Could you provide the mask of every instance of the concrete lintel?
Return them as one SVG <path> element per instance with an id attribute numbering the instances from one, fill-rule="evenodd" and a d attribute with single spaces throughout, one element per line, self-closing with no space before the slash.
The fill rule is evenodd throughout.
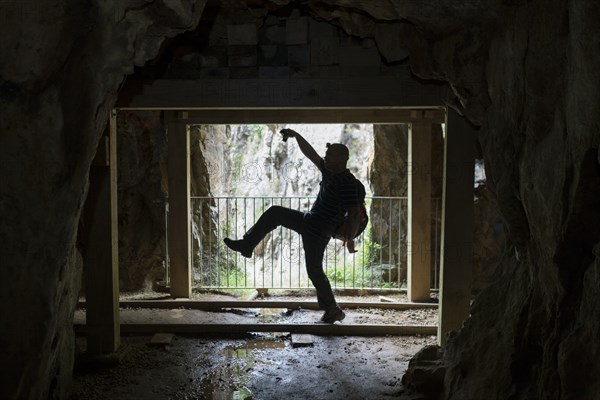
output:
<path id="1" fill-rule="evenodd" d="M 309 108 L 273 109 L 269 108 L 257 109 L 223 109 L 189 110 L 188 115 L 188 124 L 237 124 L 260 123 L 371 123 L 390 124 L 424 122 L 437 123 L 445 123 L 446 117 L 446 112 L 444 108 L 426 108 L 420 109 L 392 107 L 384 108 Z"/>
<path id="2" fill-rule="evenodd" d="M 404 77 L 343 78 L 263 79 L 211 79 L 187 80 L 128 81 L 121 91 L 117 104 L 117 108 L 138 109 L 190 109 L 206 107 L 226 107 L 241 108 L 264 107 L 366 107 L 403 106 L 411 107 L 420 106 L 444 106 L 443 97 L 448 90 L 447 86 L 438 84 L 422 84 L 410 76 Z"/>

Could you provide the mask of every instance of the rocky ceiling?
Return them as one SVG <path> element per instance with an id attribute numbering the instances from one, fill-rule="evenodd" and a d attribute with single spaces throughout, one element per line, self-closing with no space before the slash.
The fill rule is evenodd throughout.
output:
<path id="1" fill-rule="evenodd" d="M 488 178 L 508 227 L 511 248 L 496 273 L 495 282 L 477 297 L 463 329 L 450 339 L 443 355 L 446 371 L 442 399 L 596 399 L 600 389 L 600 291 L 600 158 L 597 151 L 600 143 L 600 3 L 592 0 L 422 0 L 234 1 L 217 2 L 223 7 L 260 13 L 299 4 L 354 35 L 376 38 L 382 56 L 391 61 L 397 49 L 408 49 L 411 68 L 418 77 L 450 82 L 456 97 L 447 101 L 481 128 L 478 139 L 485 159 Z M 88 170 L 103 129 L 124 77 L 157 56 L 165 40 L 198 25 L 207 1 L 179 0 L 74 1 L 58 0 L 53 2 L 7 1 L 0 2 L 0 155 L 0 236 L 2 266 L 0 336 L 2 371 L 0 397 L 10 399 L 66 398 L 73 360 L 72 316 L 79 288 L 81 260 L 76 244 L 77 224 L 86 195 Z"/>

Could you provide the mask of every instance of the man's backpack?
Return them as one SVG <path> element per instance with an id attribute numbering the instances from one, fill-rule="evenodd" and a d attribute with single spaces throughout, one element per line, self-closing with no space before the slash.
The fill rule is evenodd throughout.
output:
<path id="1" fill-rule="evenodd" d="M 342 237 L 340 233 L 343 229 L 342 229 L 347 222 L 347 218 L 342 221 L 336 228 L 334 233 L 333 238 L 341 240 L 346 241 L 350 239 L 354 239 L 361 235 L 366 228 L 369 220 L 368 215 L 366 208 L 365 201 L 366 193 L 364 185 L 356 178 L 355 182 L 359 196 L 360 202 L 360 220 L 358 229 L 353 238 L 348 238 Z"/>

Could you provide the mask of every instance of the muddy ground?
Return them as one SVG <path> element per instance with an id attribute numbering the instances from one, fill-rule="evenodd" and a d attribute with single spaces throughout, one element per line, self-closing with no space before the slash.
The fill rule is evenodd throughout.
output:
<path id="1" fill-rule="evenodd" d="M 400 380 L 406 369 L 410 358 L 425 345 L 436 344 L 435 336 L 376 337 L 324 336 L 309 335 L 312 345 L 295 348 L 292 335 L 281 333 L 263 333 L 221 337 L 192 335 L 175 335 L 169 346 L 149 346 L 151 336 L 123 336 L 118 354 L 119 362 L 111 367 L 92 367 L 79 356 L 74 375 L 74 384 L 71 400 L 98 399 L 130 400 L 187 399 L 387 399 L 406 398 Z M 262 322 L 303 323 L 318 320 L 320 313 L 312 310 L 278 310 L 248 309 L 214 313 L 197 310 L 130 310 L 122 310 L 122 315 L 136 322 L 145 320 L 152 322 L 177 319 L 212 322 Z M 347 317 L 342 323 L 376 323 L 436 325 L 437 310 L 409 310 L 403 311 L 368 309 L 346 310 Z M 85 353 L 85 337 L 79 336 L 77 340 L 78 352 Z M 371 301 L 375 299 L 337 297 L 339 301 Z M 76 321 L 85 321 L 85 311 L 77 311 Z M 216 296 L 220 299 L 233 298 L 229 296 Z"/>

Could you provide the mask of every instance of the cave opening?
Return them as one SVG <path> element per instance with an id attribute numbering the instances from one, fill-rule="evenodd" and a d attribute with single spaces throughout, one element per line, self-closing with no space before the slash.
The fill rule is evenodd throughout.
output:
<path id="1" fill-rule="evenodd" d="M 316 317 L 312 309 L 316 307 L 303 300 L 273 297 L 255 300 L 248 304 L 231 302 L 231 298 L 223 297 L 200 296 L 201 301 L 195 304 L 193 300 L 181 302 L 181 296 L 170 291 L 172 300 L 161 300 L 162 306 L 156 301 L 146 301 L 137 299 L 132 301 L 121 301 L 120 306 L 124 308 L 119 311 L 122 333 L 132 329 L 147 333 L 158 330 L 179 332 L 175 339 L 181 345 L 188 346 L 192 343 L 181 337 L 182 330 L 188 332 L 206 332 L 219 327 L 212 333 L 221 332 L 220 344 L 229 343 L 227 337 L 233 332 L 263 332 L 251 339 L 271 343 L 281 343 L 282 337 L 275 333 L 283 330 L 292 333 L 288 342 L 294 349 L 295 341 L 300 341 L 301 332 L 331 335 L 352 335 L 357 343 L 366 348 L 371 348 L 382 340 L 370 337 L 374 335 L 390 334 L 395 335 L 399 333 L 417 335 L 421 337 L 415 341 L 422 345 L 432 344 L 435 340 L 437 320 L 435 302 L 428 304 L 419 303 L 411 305 L 397 303 L 406 303 L 387 293 L 386 300 L 368 298 L 358 302 L 352 301 L 357 297 L 343 298 L 341 304 L 352 313 L 349 322 L 335 332 L 328 327 L 315 327 L 305 324 Z M 159 128 L 166 132 L 166 176 L 151 181 L 162 182 L 161 186 L 168 189 L 169 212 L 178 211 L 177 205 L 185 204 L 180 216 L 185 215 L 187 227 L 186 232 L 168 233 L 176 238 L 175 242 L 177 246 L 186 241 L 195 242 L 194 231 L 199 232 L 202 228 L 194 228 L 193 188 L 202 182 L 210 188 L 209 180 L 211 167 L 206 152 L 202 154 L 201 166 L 204 170 L 203 177 L 194 184 L 190 179 L 197 170 L 190 163 L 194 149 L 193 142 L 199 148 L 205 144 L 200 140 L 192 142 L 195 130 L 201 140 L 201 132 L 208 133 L 221 130 L 232 129 L 233 124 L 206 124 L 215 118 L 213 113 L 202 110 L 191 110 L 177 113 L 171 113 L 172 117 L 166 117 Z M 430 113 L 428 118 L 432 118 L 431 111 L 404 109 L 393 109 L 386 112 L 380 110 L 375 113 L 379 117 L 373 118 L 373 111 L 369 111 L 370 118 L 368 126 L 372 129 L 397 135 L 399 131 L 406 133 L 406 157 L 408 161 L 408 138 L 411 125 L 399 124 L 403 119 L 424 120 L 428 121 L 425 125 L 432 126 L 431 120 L 427 120 L 426 113 Z M 278 110 L 267 110 L 262 117 L 260 113 L 247 114 L 243 109 L 239 111 L 230 111 L 224 121 L 254 123 L 247 125 L 240 125 L 251 134 L 256 134 L 260 127 L 272 126 L 271 136 L 286 123 L 263 125 L 257 125 L 263 120 L 255 118 L 268 118 L 267 121 L 281 121 L 277 116 Z M 201 311 L 195 309 L 216 310 L 231 309 L 236 310 L 231 320 L 231 314 L 225 312 L 226 318 L 209 319 L 198 315 Z M 114 116 L 113 127 L 120 127 L 119 118 L 123 118 L 126 127 L 131 120 L 128 110 L 119 110 Z M 154 124 L 151 120 L 138 124 L 142 135 L 153 136 L 149 132 Z M 441 127 L 446 120 L 445 110 L 436 119 L 439 128 L 439 137 L 443 137 Z M 179 271 L 179 284 L 192 285 L 181 281 L 181 277 L 193 275 L 194 267 L 187 271 Z M 296 114 L 310 120 L 313 110 L 298 110 Z M 188 252 L 186 263 L 193 265 L 194 252 L 192 243 Z M 405 346 L 396 341 L 391 345 L 384 340 L 383 348 L 401 348 Z M 176 203 L 177 199 L 173 200 L 173 188 L 185 193 L 180 198 L 181 203 Z M 234 152 L 236 147 L 229 145 L 218 147 L 222 157 L 223 151 Z M 373 307 L 374 312 L 350 311 L 356 307 Z M 321 118 L 334 118 L 336 111 L 323 112 Z M 397 312 L 398 309 L 407 311 L 410 316 L 406 319 L 402 317 L 398 318 L 403 312 Z M 173 226 L 182 226 L 180 221 L 172 222 L 170 214 L 166 217 Z M 410 328 L 411 321 L 419 320 L 418 324 L 426 323 L 434 325 L 418 325 Z M 248 342 L 237 343 L 232 346 L 244 349 Z M 139 340 L 132 343 L 129 339 L 125 339 L 128 346 L 138 346 Z M 77 384 L 85 384 L 86 378 L 78 377 Z M 174 178 L 184 184 L 175 185 L 170 181 Z M 311 343 L 320 343 L 321 339 L 312 338 Z M 124 152 L 124 158 L 131 154 L 131 149 Z M 378 118 L 387 122 L 373 124 Z M 249 319 L 257 319 L 258 323 L 248 323 Z M 389 301 L 391 296 L 393 302 L 385 304 L 379 301 Z M 129 309 L 129 307 L 139 308 L 137 313 Z M 355 114 L 360 115 L 362 110 L 352 110 Z M 191 285 L 183 289 L 191 293 Z M 286 110 L 283 114 L 292 114 L 294 111 Z M 408 172 L 405 164 L 406 180 L 408 181 Z M 233 182 L 220 182 L 230 186 Z M 296 311 L 296 306 L 306 311 Z M 176 310 L 179 306 L 188 310 Z M 231 193 L 227 193 L 227 198 L 232 198 Z M 155 308 L 166 308 L 160 312 Z M 158 113 L 158 122 L 161 118 L 161 113 Z M 171 280 L 169 290 L 174 286 Z M 419 350 L 417 345 L 411 351 Z M 179 169 L 173 170 L 174 165 L 177 165 Z M 118 137 L 118 129 L 113 133 Z M 429 294 L 429 281 L 426 289 Z M 394 124 L 390 123 L 391 119 L 397 122 Z M 223 165 L 229 164 L 221 159 Z M 388 190 L 391 183 L 386 182 Z M 428 153 L 431 159 L 431 147 Z M 426 175 L 431 175 L 431 171 L 427 171 Z M 259 290 L 258 295 L 265 294 Z M 413 160 L 415 165 L 421 164 Z M 155 172 L 162 169 L 156 167 Z M 218 222 L 212 226 L 219 226 Z M 183 239 L 185 234 L 189 237 Z M 431 177 L 427 176 L 430 183 Z M 379 315 L 384 316 L 380 320 Z M 341 327 L 336 325 L 335 329 Z M 284 335 L 283 340 L 287 342 Z M 181 160 L 185 160 L 182 165 Z"/>
<path id="2" fill-rule="evenodd" d="M 316 187 L 316 169 L 300 169 L 296 154 L 293 159 L 286 159 L 287 148 L 276 148 L 273 139 L 278 125 L 201 125 L 187 124 L 188 135 L 192 137 L 191 153 L 192 165 L 188 168 L 190 201 L 210 202 L 201 207 L 189 205 L 193 217 L 191 223 L 196 251 L 191 250 L 196 268 L 200 262 L 198 252 L 202 253 L 202 240 L 214 236 L 202 222 L 211 224 L 214 231 L 226 222 L 216 220 L 207 208 L 200 212 L 201 208 L 211 207 L 219 210 L 219 205 L 214 203 L 215 196 L 226 202 L 249 201 L 248 194 L 261 197 L 263 210 L 265 201 L 270 204 L 276 195 L 270 188 L 275 188 L 281 193 L 299 197 L 298 186 L 310 182 Z M 341 141 L 356 142 L 357 149 L 363 153 L 354 156 L 364 165 L 349 165 L 354 173 L 367 184 L 369 198 L 369 204 L 375 199 L 374 209 L 371 216 L 374 233 L 366 233 L 379 236 L 370 252 L 379 254 L 379 265 L 383 264 L 383 258 L 388 260 L 386 267 L 395 264 L 394 271 L 387 269 L 388 285 L 380 285 L 381 290 L 389 285 L 392 272 L 398 289 L 406 286 L 407 225 L 408 198 L 407 193 L 408 175 L 424 175 L 429 181 L 434 174 L 431 192 L 435 204 L 429 209 L 434 221 L 432 245 L 427 247 L 434 256 L 430 257 L 432 265 L 431 286 L 436 290 L 439 270 L 440 219 L 441 215 L 440 205 L 442 165 L 439 161 L 423 166 L 417 161 L 408 162 L 408 125 L 378 124 L 370 125 L 345 124 L 339 125 L 322 125 L 344 130 Z M 157 133 L 149 132 L 149 127 L 161 125 L 155 120 L 140 122 L 140 118 L 121 110 L 123 123 L 119 125 L 125 132 L 122 142 L 125 146 L 118 158 L 125 162 L 120 171 L 121 190 L 119 196 L 124 199 L 126 204 L 121 206 L 122 216 L 120 220 L 126 224 L 136 219 L 146 221 L 141 212 L 131 209 L 139 206 L 150 207 L 150 203 L 164 202 L 164 218 L 159 203 L 152 214 L 158 229 L 164 220 L 162 232 L 166 234 L 169 219 L 167 202 L 169 181 L 167 170 L 168 163 L 165 154 L 168 140 L 164 137 L 157 139 Z M 398 145 L 400 153 L 391 163 L 382 156 L 383 161 L 371 160 L 370 165 L 366 165 L 373 156 L 369 154 L 374 140 L 361 141 L 347 133 L 356 127 L 367 130 L 370 136 L 375 129 L 379 145 L 374 148 L 382 149 L 392 143 L 391 147 Z M 230 136 L 232 127 L 245 137 L 250 137 L 250 151 L 244 156 L 245 149 L 240 148 L 243 140 L 237 144 L 219 142 L 209 132 L 219 131 Z M 154 240 L 156 249 L 150 249 L 145 257 L 153 258 L 161 264 L 163 271 L 168 265 L 168 247 L 163 237 Z M 127 236 L 133 236 L 125 229 L 121 242 L 130 243 L 133 250 L 126 249 L 125 253 L 132 253 L 136 259 L 130 261 L 120 256 L 120 262 L 128 268 L 131 263 L 140 263 L 140 257 L 144 257 L 144 249 L 135 249 L 136 243 L 131 243 Z M 130 200 L 136 193 L 131 193 L 130 186 L 134 191 L 149 186 L 140 182 L 143 173 L 156 175 L 143 179 L 153 183 L 152 198 Z M 440 124 L 433 134 L 437 143 L 428 158 L 443 158 L 443 142 L 441 125 Z M 160 148 L 152 157 L 153 166 L 139 160 L 145 148 L 152 150 L 152 145 L 142 144 L 143 140 L 147 140 Z M 255 147 L 260 144 L 263 129 L 268 131 L 268 143 L 260 145 L 267 149 L 264 155 Z M 233 218 L 228 224 L 236 223 L 237 215 L 231 216 L 232 206 L 223 207 L 225 219 Z M 368 174 L 378 179 L 380 174 L 387 175 L 382 183 L 369 184 Z M 126 292 L 136 285 L 121 278 L 121 285 Z M 310 204 L 313 187 L 309 187 L 304 200 L 304 207 Z M 141 129 L 141 136 L 132 138 L 132 127 Z M 141 286 L 138 282 L 137 287 L 152 287 L 156 282 L 148 283 Z M 342 249 L 339 245 L 336 252 L 332 252 L 334 260 Z M 318 140 L 327 141 L 325 135 L 317 133 Z M 256 215 L 256 198 L 250 206 Z M 284 166 L 274 167 L 275 163 L 284 162 Z M 125 276 L 131 279 L 131 274 L 125 269 Z M 163 260 L 156 260 L 161 251 Z M 290 165 L 294 172 L 288 177 Z M 385 257 L 381 248 L 387 246 Z M 267 185 L 260 186 L 260 181 L 266 181 Z M 246 227 L 248 216 L 242 221 Z M 342 287 L 346 287 L 346 281 L 342 279 Z M 137 158 L 131 162 L 132 154 Z M 220 241 L 214 237 L 212 243 Z M 314 128 L 320 125 L 307 125 Z M 132 173 L 126 170 L 133 167 Z M 398 248 L 389 250 L 397 244 Z M 232 209 L 242 208 L 235 205 Z M 372 184 L 374 192 L 370 194 Z M 377 275 L 384 274 L 378 270 Z M 362 254 L 363 262 L 366 254 Z M 392 231 L 391 225 L 396 225 Z M 382 226 L 386 227 L 385 233 Z"/>
<path id="3" fill-rule="evenodd" d="M 83 269 L 101 271 L 113 261 L 106 224 L 90 224 L 90 215 L 109 222 L 111 195 L 105 183 L 117 178 L 109 168 L 113 140 L 100 137 L 113 108 L 136 102 L 138 106 L 153 106 L 147 94 L 166 101 L 157 110 L 189 110 L 192 102 L 217 114 L 221 108 L 302 107 L 447 106 L 474 124 L 478 132 L 455 137 L 452 130 L 464 122 L 450 111 L 448 159 L 469 163 L 475 141 L 486 163 L 487 191 L 474 205 L 474 220 L 479 222 L 480 200 L 489 197 L 506 229 L 506 249 L 490 262 L 497 270 L 469 307 L 461 299 L 453 304 L 466 311 L 449 330 L 456 331 L 440 349 L 431 348 L 410 361 L 418 367 L 407 377 L 408 385 L 399 385 L 404 349 L 398 342 L 392 352 L 378 346 L 366 348 L 352 338 L 324 337 L 313 348 L 294 350 L 277 361 L 265 356 L 272 369 L 257 367 L 246 386 L 258 398 L 302 397 L 304 386 L 315 386 L 307 398 L 372 398 L 419 397 L 451 399 L 513 398 L 597 399 L 599 391 L 599 326 L 600 246 L 598 242 L 598 176 L 600 55 L 597 44 L 600 2 L 587 0 L 462 2 L 432 1 L 179 0 L 78 2 L 70 1 L 39 2 L 10 0 L 0 2 L 3 58 L 0 63 L 0 180 L 2 299 L 0 350 L 3 368 L 0 397 L 10 399 L 68 398 L 74 358 L 73 318 Z M 113 380 L 90 382 L 88 388 L 105 388 L 106 392 L 78 392 L 80 398 L 115 398 L 124 380 L 134 387 L 123 395 L 128 398 L 161 398 L 212 397 L 196 386 L 207 372 L 217 384 L 227 378 L 229 370 L 215 358 L 202 358 L 212 339 L 195 340 L 196 352 L 178 346 L 179 335 L 169 351 L 144 352 L 145 343 L 124 342 L 124 354 L 142 354 L 137 363 L 125 357 Z M 447 213 L 442 232 L 447 251 L 442 270 L 469 281 L 461 262 L 473 250 L 495 250 L 463 235 L 471 227 L 450 211 L 473 201 L 472 184 L 450 168 L 444 198 Z M 236 360 L 254 349 L 233 342 L 216 349 L 239 372 L 256 367 Z M 105 349 L 95 354 L 111 354 L 120 337 L 117 323 L 107 318 L 94 327 L 114 333 L 99 336 Z M 166 375 L 148 371 L 165 354 L 172 355 Z M 112 272 L 89 283 L 100 288 L 119 277 Z M 441 293 L 451 293 L 463 287 L 442 281 Z M 113 296 L 95 304 L 111 306 L 104 316 L 114 316 Z M 379 357 L 384 375 L 367 368 Z M 92 235 L 103 248 L 82 246 Z M 356 354 L 358 349 L 374 356 L 347 358 L 343 354 Z M 403 396 L 401 387 L 412 387 L 419 395 Z M 495 220 L 480 227 L 493 236 Z M 435 386 L 421 379 L 425 375 L 438 377 Z M 137 238 L 142 242 L 150 230 L 140 228 Z M 183 311 L 174 310 L 172 320 L 181 319 Z M 450 311 L 441 298 L 442 316 Z M 85 204 L 86 196 L 102 202 Z M 145 202 L 137 210 L 152 210 Z M 249 397 L 242 390 L 235 397 Z"/>
<path id="4" fill-rule="evenodd" d="M 139 219 L 147 229 L 149 220 L 166 217 L 164 252 L 168 257 L 153 278 L 168 270 L 165 281 L 155 286 L 155 280 L 143 285 L 169 292 L 164 300 L 114 300 L 118 287 L 113 265 L 112 288 L 105 287 L 104 302 L 93 298 L 87 302 L 102 303 L 109 321 L 103 321 L 114 341 L 106 341 L 107 348 L 118 348 L 119 320 L 121 332 L 161 330 L 178 333 L 230 333 L 267 332 L 267 336 L 282 331 L 296 335 L 303 334 L 360 336 L 367 347 L 378 342 L 371 335 L 421 335 L 420 344 L 444 343 L 446 333 L 460 325 L 468 313 L 471 259 L 469 247 L 472 233 L 468 228 L 472 222 L 473 161 L 470 152 L 460 148 L 472 146 L 473 129 L 441 100 L 448 89 L 443 85 L 416 79 L 404 62 L 384 62 L 373 39 L 353 37 L 331 23 L 295 12 L 290 16 L 267 16 L 263 25 L 251 23 L 238 15 L 229 16 L 235 21 L 218 21 L 218 11 L 206 33 L 193 32 L 173 38 L 155 61 L 137 70 L 121 89 L 111 119 L 111 133 L 116 139 L 123 124 L 141 125 L 165 149 L 157 168 L 163 174 L 151 184 L 165 203 L 168 192 L 168 213 L 160 212 L 161 203 L 125 197 L 130 207 L 126 221 Z M 377 177 L 387 170 L 387 177 L 377 190 L 387 198 L 371 209 L 371 226 L 379 226 L 381 241 L 374 243 L 382 259 L 387 244 L 387 262 L 378 266 L 377 278 L 385 275 L 400 286 L 405 279 L 405 297 L 396 296 L 397 291 L 358 302 L 353 298 L 340 304 L 351 312 L 346 323 L 329 326 L 314 325 L 316 302 L 295 299 L 260 298 L 260 310 L 255 300 L 269 289 L 260 284 L 247 301 L 218 295 L 194 300 L 195 263 L 206 265 L 203 237 L 208 238 L 209 246 L 221 242 L 213 237 L 214 228 L 231 224 L 214 218 L 215 203 L 195 211 L 195 197 L 210 197 L 209 165 L 190 163 L 199 153 L 195 135 L 202 135 L 202 127 L 302 124 L 368 124 L 381 134 L 376 149 L 388 149 L 387 158 L 405 162 L 403 166 L 378 165 Z M 398 226 L 404 225 L 404 238 L 383 215 L 391 198 L 407 197 L 400 209 L 406 212 L 405 221 L 398 211 Z M 209 278 L 225 284 L 239 280 L 239 269 L 226 267 L 208 272 Z M 236 314 L 222 313 L 215 320 L 198 317 L 202 310 L 236 310 Z M 118 237 L 133 246 L 147 238 L 134 228 L 128 235 L 132 240 Z M 329 280 L 346 286 L 346 274 L 334 268 Z M 119 306 L 144 308 L 135 316 L 128 310 L 119 311 Z M 393 137 L 405 137 L 403 144 L 384 138 L 386 130 Z M 88 335 L 103 335 L 87 320 Z M 132 265 L 138 264 L 140 252 L 129 252 Z M 361 313 L 352 310 L 362 307 L 380 311 Z M 143 203 L 151 218 L 136 210 Z M 431 205 L 432 197 L 439 197 L 438 207 Z M 402 243 L 394 253 L 390 242 Z M 444 260 L 446 268 L 446 294 L 444 298 Z M 439 294 L 429 290 L 441 282 Z M 338 256 L 347 257 L 342 247 L 333 258 Z M 252 180 L 256 167 L 247 169 Z M 432 213 L 438 223 L 432 230 Z M 225 256 L 224 264 L 230 264 L 231 256 Z M 383 194 L 404 189 L 406 193 Z M 153 306 L 168 310 L 149 311 Z M 283 312 L 297 307 L 304 311 Z M 447 214 L 452 222 L 443 224 Z M 432 176 L 440 179 L 432 186 Z M 208 257 L 220 252 L 209 250 Z M 396 343 L 394 352 L 404 345 Z M 386 236 L 385 224 L 392 234 Z M 131 187 L 136 187 L 134 173 Z M 238 149 L 224 148 L 227 153 Z M 88 345 L 101 339 L 88 340 Z"/>

